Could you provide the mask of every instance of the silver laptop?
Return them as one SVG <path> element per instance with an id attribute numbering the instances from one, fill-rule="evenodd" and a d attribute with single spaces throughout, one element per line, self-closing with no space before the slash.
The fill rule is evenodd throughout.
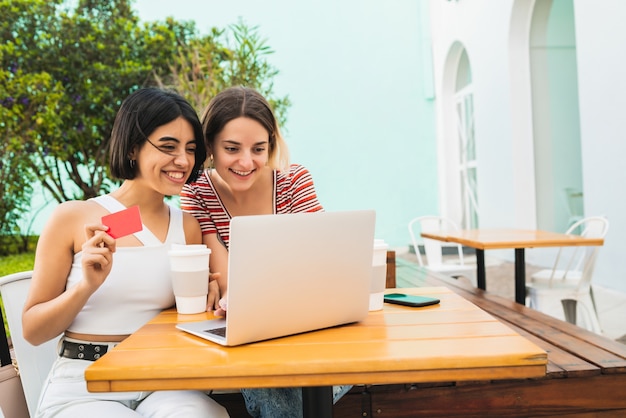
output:
<path id="1" fill-rule="evenodd" d="M 360 321 L 368 315 L 375 221 L 375 211 L 370 210 L 274 215 L 237 216 L 231 220 L 230 229 L 229 267 L 226 318 L 177 324 L 177 328 L 222 345 L 232 346 L 300 333 Z"/>

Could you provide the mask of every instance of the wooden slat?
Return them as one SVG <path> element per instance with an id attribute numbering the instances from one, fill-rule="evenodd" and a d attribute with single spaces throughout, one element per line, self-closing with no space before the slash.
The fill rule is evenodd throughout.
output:
<path id="1" fill-rule="evenodd" d="M 468 230 L 433 232 L 429 231 L 420 233 L 422 237 L 448 242 L 452 242 L 482 250 L 493 249 L 528 248 L 547 247 L 578 246 L 600 246 L 604 244 L 604 239 L 599 237 L 583 237 L 579 235 L 559 233 L 547 231 L 535 230 L 500 229 L 474 229 Z"/>
<path id="2" fill-rule="evenodd" d="M 396 288 L 396 252 L 392 250 L 388 250 L 386 258 L 386 288 Z"/>
<path id="3" fill-rule="evenodd" d="M 210 312 L 199 315 L 177 315 L 173 309 L 162 313 L 89 367 L 85 373 L 89 389 L 94 391 L 169 390 L 190 388 L 199 389 L 228 389 L 244 387 L 275 387 L 299 385 L 314 386 L 337 384 L 460 381 L 499 379 L 516 379 L 545 376 L 547 357 L 545 351 L 502 324 L 495 318 L 445 287 L 403 289 L 407 293 L 435 296 L 441 300 L 440 304 L 420 310 L 387 304 L 383 310 L 370 312 L 366 319 L 354 324 L 229 348 L 210 343 L 176 329 L 177 322 L 212 318 Z"/>
<path id="4" fill-rule="evenodd" d="M 486 300 L 472 293 L 462 293 L 463 296 L 491 314 L 507 322 L 512 323 L 529 333 L 567 352 L 574 354 L 583 359 L 600 367 L 604 372 L 610 369 L 615 369 L 612 371 L 626 372 L 626 359 L 621 357 L 601 346 L 589 342 L 582 335 L 575 333 L 569 333 L 560 328 L 560 323 L 558 328 L 541 321 L 532 318 L 519 312 L 512 311 L 497 303 Z"/>
<path id="5" fill-rule="evenodd" d="M 362 386 L 355 388 L 341 399 L 334 407 L 334 418 L 362 416 L 401 417 L 542 417 L 594 413 L 600 416 L 624 417 L 626 410 L 626 374 L 617 374 L 612 376 L 601 375 L 593 376 L 582 379 L 529 379 L 505 382 L 494 382 L 487 384 L 467 384 L 460 386 L 434 387 L 421 387 L 393 386 L 389 385 L 368 387 L 364 395 Z M 363 410 L 362 406 L 371 404 L 371 409 Z"/>
<path id="6" fill-rule="evenodd" d="M 626 372 L 626 359 L 614 350 L 614 341 L 607 339 L 600 341 L 596 339 L 592 342 L 587 339 L 576 330 L 572 333 L 560 327 L 555 327 L 554 324 L 544 324 L 531 318 L 518 314 L 513 317 L 500 309 L 491 309 L 488 311 L 494 315 L 513 323 L 523 328 L 528 332 L 564 350 L 600 367 L 603 373 L 622 373 Z"/>
<path id="7" fill-rule="evenodd" d="M 548 361 L 546 378 L 560 378 L 577 376 L 582 377 L 600 374 L 602 370 L 597 366 L 592 364 L 582 359 L 578 356 L 563 350 L 540 338 L 532 334 L 510 322 L 505 322 L 511 328 L 543 349 L 548 353 Z"/>
<path id="8" fill-rule="evenodd" d="M 626 358 L 626 345 L 607 338 L 603 336 L 585 329 L 545 314 L 536 310 L 518 304 L 511 300 L 477 289 L 468 289 L 464 289 L 478 295 L 483 299 L 495 304 L 491 306 L 502 306 L 509 310 L 517 312 L 535 321 L 546 324 L 553 328 L 558 328 L 563 332 L 575 336 L 580 339 L 604 349 L 622 358 Z"/>
<path id="9" fill-rule="evenodd" d="M 416 277 L 426 285 L 444 285 L 456 292 L 491 314 L 507 323 L 511 323 L 551 345 L 576 356 L 587 362 L 595 365 L 601 369 L 602 373 L 626 373 L 626 345 L 614 341 L 574 325 L 518 304 L 512 301 L 479 289 L 465 287 L 452 279 L 448 279 L 430 272 L 425 272 L 418 266 L 413 267 L 403 265 L 402 269 L 415 271 Z M 573 373 L 580 372 L 586 374 L 591 370 L 580 366 L 584 363 L 566 361 L 570 356 L 563 356 L 562 368 Z M 549 361 L 555 362 L 558 351 L 552 350 L 552 356 L 548 355 Z"/>

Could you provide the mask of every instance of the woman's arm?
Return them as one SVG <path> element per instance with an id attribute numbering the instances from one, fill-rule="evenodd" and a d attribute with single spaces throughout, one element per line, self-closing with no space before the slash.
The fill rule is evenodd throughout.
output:
<path id="1" fill-rule="evenodd" d="M 225 295 L 227 283 L 227 263 L 228 257 L 226 249 L 217 237 L 217 228 L 213 220 L 209 207 L 211 202 L 218 205 L 216 198 L 209 184 L 200 182 L 196 185 L 185 185 L 182 190 L 180 196 L 181 209 L 190 214 L 197 220 L 202 232 L 202 241 L 207 247 L 211 249 L 210 262 L 211 277 L 209 298 L 207 305 L 208 310 L 213 310 L 218 308 L 219 299 Z"/>
<path id="2" fill-rule="evenodd" d="M 183 211 L 183 226 L 186 240 L 186 244 L 202 244 L 202 235 L 199 223 L 194 216 L 187 212 Z"/>
<path id="3" fill-rule="evenodd" d="M 112 254 L 115 250 L 115 240 L 106 233 L 106 227 L 100 224 L 84 226 L 88 219 L 83 215 L 90 210 L 85 202 L 67 202 L 57 207 L 44 228 L 38 242 L 32 281 L 24 308 L 22 321 L 24 337 L 32 344 L 39 345 L 59 335 L 67 329 L 86 302 L 108 276 L 112 265 Z M 67 279 L 78 247 L 83 251 L 82 259 L 84 274 L 83 280 L 73 287 L 66 289 Z"/>
<path id="4" fill-rule="evenodd" d="M 225 297 L 227 290 L 228 266 L 228 252 L 224 246 L 217 237 L 217 234 L 205 234 L 203 237 L 203 242 L 211 249 L 210 262 L 209 260 L 211 274 L 216 276 L 215 283 L 218 283 L 220 296 L 216 299 L 212 300 L 212 309 L 219 309 L 219 299 Z"/>

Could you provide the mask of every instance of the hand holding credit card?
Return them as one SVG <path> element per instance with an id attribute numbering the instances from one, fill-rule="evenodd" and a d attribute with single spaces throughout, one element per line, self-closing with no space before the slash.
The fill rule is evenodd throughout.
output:
<path id="1" fill-rule="evenodd" d="M 116 239 L 138 232 L 142 230 L 142 223 L 139 208 L 138 206 L 133 206 L 121 211 L 102 216 L 101 223 L 109 227 L 107 233 L 111 236 Z"/>

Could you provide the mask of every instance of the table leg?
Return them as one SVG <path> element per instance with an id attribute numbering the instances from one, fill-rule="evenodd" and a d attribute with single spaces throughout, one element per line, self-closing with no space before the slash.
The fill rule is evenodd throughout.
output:
<path id="1" fill-rule="evenodd" d="M 483 290 L 486 290 L 486 277 L 485 262 L 484 249 L 475 249 L 476 256 L 477 268 L 477 287 Z"/>
<path id="2" fill-rule="evenodd" d="M 516 248 L 515 251 L 515 301 L 520 304 L 525 305 L 526 294 L 525 273 L 525 252 L 524 248 Z"/>
<path id="3" fill-rule="evenodd" d="M 303 418 L 332 418 L 333 414 L 333 386 L 325 386 L 321 387 L 302 387 L 303 401 Z"/>

